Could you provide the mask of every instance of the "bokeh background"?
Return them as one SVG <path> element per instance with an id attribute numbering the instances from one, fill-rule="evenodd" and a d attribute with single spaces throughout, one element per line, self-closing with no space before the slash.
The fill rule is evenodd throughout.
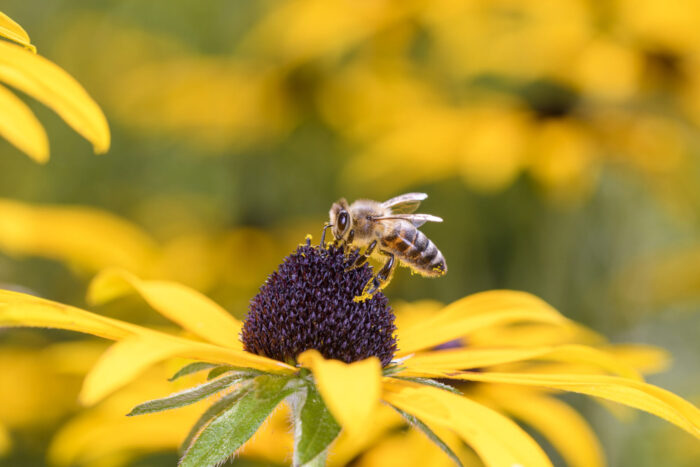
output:
<path id="1" fill-rule="evenodd" d="M 690 400 L 700 401 L 700 28 L 700 4 L 692 0 L 544 0 L 540 1 L 488 0 L 321 0 L 169 2 L 5 0 L 2 9 L 26 29 L 41 54 L 63 67 L 87 89 L 108 116 L 113 142 L 108 154 L 99 156 L 51 111 L 27 99 L 50 135 L 51 161 L 39 166 L 3 140 L 0 144 L 0 284 L 85 308 L 86 284 L 100 268 L 118 266 L 147 277 L 179 281 L 201 290 L 240 318 L 264 278 L 310 232 L 317 239 L 331 203 L 341 197 L 383 200 L 409 190 L 430 193 L 421 210 L 446 219 L 422 229 L 442 249 L 450 269 L 446 277 L 430 281 L 400 270 L 386 291 L 391 300 L 437 300 L 446 303 L 476 291 L 509 287 L 536 293 L 570 317 L 619 342 L 641 342 L 667 348 L 673 360 L 669 369 L 648 379 Z M 75 401 L 84 373 L 106 345 L 68 332 L 0 330 L 0 424 L 7 449 L 0 466 L 83 465 L 173 466 L 177 455 L 169 448 L 136 450 L 124 458 L 79 458 L 55 452 L 56 440 L 81 412 Z M 601 406 L 574 397 L 568 399 L 582 410 L 601 438 L 610 466 L 697 466 L 700 450 L 687 435 L 648 415 L 621 422 Z M 98 309 L 108 315 L 154 325 L 166 325 L 136 298 Z M 237 464 L 269 465 L 263 460 L 238 459 Z"/>

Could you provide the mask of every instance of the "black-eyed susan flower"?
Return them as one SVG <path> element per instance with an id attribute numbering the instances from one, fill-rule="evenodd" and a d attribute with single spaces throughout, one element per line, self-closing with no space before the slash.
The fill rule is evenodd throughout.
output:
<path id="1" fill-rule="evenodd" d="M 565 345 L 429 350 L 490 326 L 524 322 L 571 326 L 569 321 L 545 303 L 529 294 L 509 291 L 492 291 L 469 296 L 442 309 L 428 320 L 394 333 L 393 314 L 382 294 L 360 304 L 353 301 L 372 272 L 366 267 L 345 272 L 346 256 L 342 249 L 313 247 L 301 245 L 266 282 L 251 303 L 248 319 L 242 324 L 206 298 L 178 284 L 159 281 L 143 281 L 125 272 L 109 271 L 98 276 L 91 286 L 88 299 L 99 304 L 134 290 L 163 315 L 181 326 L 189 335 L 181 337 L 105 317 L 65 305 L 14 292 L 0 292 L 0 325 L 51 327 L 85 332 L 118 341 L 106 351 L 87 376 L 80 397 L 83 403 L 93 403 L 135 379 L 152 364 L 177 356 L 196 360 L 179 371 L 175 377 L 208 370 L 209 382 L 135 407 L 129 415 L 141 415 L 184 406 L 219 393 L 218 399 L 205 411 L 187 437 L 181 465 L 213 465 L 227 458 L 241 448 L 283 400 L 288 400 L 294 422 L 294 464 L 323 465 L 330 446 L 342 430 L 349 438 L 362 437 L 379 406 L 389 406 L 425 433 L 458 463 L 460 458 L 437 433 L 447 430 L 466 442 L 487 465 L 551 465 L 539 445 L 510 418 L 432 378 L 438 378 L 578 392 L 651 412 L 700 437 L 700 410 L 671 393 L 643 382 L 633 369 L 606 352 L 587 345 Z M 586 373 L 507 371 L 505 365 L 529 360 L 568 362 L 599 369 Z M 500 371 L 479 371 L 497 365 L 502 366 Z"/>
<path id="2" fill-rule="evenodd" d="M 25 30 L 5 14 L 0 11 L 0 38 L 5 39 L 0 41 L 0 82 L 15 88 L 38 100 L 51 108 L 75 130 L 93 144 L 95 153 L 107 152 L 110 144 L 110 133 L 106 119 L 99 107 L 76 80 L 52 62 L 36 54 L 36 49 Z M 4 86 L 0 86 L 0 105 L 3 111 L 0 117 L 0 134 L 19 149 L 38 162 L 46 162 L 49 157 L 49 148 L 47 136 L 42 126 L 27 105 Z"/>
<path id="3" fill-rule="evenodd" d="M 176 451 L 203 409 L 202 402 L 184 408 L 146 417 L 125 418 L 124 414 L 140 402 L 158 397 L 170 391 L 179 391 L 207 381 L 201 371 L 169 383 L 168 378 L 187 362 L 175 359 L 164 365 L 158 365 L 124 388 L 108 396 L 93 407 L 82 410 L 59 428 L 52 440 L 48 453 L 48 462 L 57 467 L 97 467 L 107 459 L 115 466 L 127 465 L 139 456 L 165 450 Z M 546 389 L 513 389 L 514 400 L 504 399 L 498 385 L 469 383 L 458 388 L 466 395 L 503 411 L 516 420 L 536 429 L 559 451 L 570 466 L 596 467 L 603 464 L 603 454 L 594 432 L 577 412 Z M 359 438 L 342 433 L 331 447 L 327 461 L 329 466 L 341 466 L 353 461 L 362 465 L 452 465 L 450 458 L 417 430 L 405 430 L 405 422 L 397 412 L 381 404 L 372 415 L 371 422 Z M 565 327 L 547 324 L 520 324 L 513 326 L 492 326 L 470 334 L 468 339 L 470 348 L 484 349 L 572 344 L 594 345 L 599 348 L 605 343 L 602 337 L 579 326 Z M 289 408 L 284 402 L 239 452 L 239 457 L 285 464 L 291 457 L 293 438 L 288 430 Z M 66 366 L 87 371 L 97 358 L 96 345 L 76 344 L 51 346 L 41 353 L 48 358 L 35 358 L 40 374 L 47 375 L 46 365 L 63 372 Z M 658 369 L 666 359 L 662 350 L 644 346 L 605 347 L 605 350 L 645 374 Z M 423 301 L 412 303 L 396 303 L 398 333 L 428 319 L 445 306 L 437 302 Z M 15 372 L 14 379 L 23 383 L 0 389 L 3 400 L 26 400 L 27 396 L 45 399 L 47 405 L 55 408 L 64 405 L 55 399 L 57 381 L 53 380 L 49 394 L 25 390 L 33 383 Z M 473 465 L 467 460 L 471 452 L 460 444 L 459 438 L 448 430 L 440 430 L 440 436 L 460 458 L 465 465 Z M 542 371 L 553 363 L 527 361 L 510 364 L 508 371 Z M 3 361 L 3 368 L 34 367 L 13 354 Z M 560 362 L 558 372 L 582 371 L 579 364 Z M 549 410 L 525 410 L 530 407 L 539 408 L 544 404 L 567 416 L 548 417 Z M 20 407 L 15 412 L 38 413 L 37 409 L 25 410 Z M 484 367 L 481 371 L 500 371 L 497 367 Z M 452 348 L 459 347 L 461 340 L 455 340 Z M 0 422 L 5 421 L 0 408 Z"/>

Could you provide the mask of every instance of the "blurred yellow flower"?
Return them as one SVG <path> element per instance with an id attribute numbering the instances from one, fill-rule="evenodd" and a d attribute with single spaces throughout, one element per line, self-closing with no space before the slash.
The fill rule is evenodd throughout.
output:
<path id="1" fill-rule="evenodd" d="M 177 199 L 150 199 L 138 209 L 135 217 L 144 223 L 149 222 L 148 229 L 105 210 L 84 206 L 40 205 L 0 198 L 0 252 L 18 257 L 40 257 L 62 262 L 83 275 L 90 275 L 105 268 L 123 268 L 143 277 L 167 279 L 182 283 L 201 291 L 216 291 L 243 303 L 276 264 L 280 255 L 297 243 L 300 232 L 307 231 L 304 225 L 280 227 L 267 231 L 257 228 L 241 226 L 225 230 L 198 219 L 196 215 L 201 203 Z"/>
<path id="2" fill-rule="evenodd" d="M 297 122 L 297 112 L 293 104 L 294 98 L 287 91 L 284 71 L 267 63 L 221 54 L 204 55 L 193 49 L 179 37 L 149 31 L 116 21 L 110 16 L 91 13 L 81 15 L 71 21 L 69 30 L 58 39 L 57 52 L 63 61 L 80 70 L 107 110 L 124 126 L 140 136 L 161 139 L 165 137 L 184 142 L 197 148 L 199 154 L 219 154 L 232 148 L 238 150 L 261 144 L 269 144 L 286 136 Z M 94 63 L 75 53 L 76 47 L 108 55 L 112 58 L 102 63 Z M 117 69 L 120 74 L 120 80 L 111 79 Z M 83 44 L 86 36 L 92 37 L 91 44 Z"/>
<path id="3" fill-rule="evenodd" d="M 77 464 L 88 467 L 108 458 L 121 460 L 114 465 L 125 465 L 137 455 L 165 449 L 176 450 L 200 409 L 168 412 L 126 421 L 123 416 L 138 402 L 156 397 L 171 390 L 173 383 L 167 383 L 168 373 L 158 366 L 113 395 L 70 420 L 58 431 L 51 444 L 49 459 L 53 465 L 66 466 Z M 536 428 L 558 448 L 573 467 L 602 465 L 602 454 L 592 431 L 576 412 L 548 391 L 515 390 L 503 404 L 497 404 L 507 387 L 500 389 L 493 385 L 472 386 L 463 391 Z M 502 348 L 512 346 L 538 346 L 572 344 L 595 345 L 644 373 L 661 370 L 666 360 L 666 355 L 658 349 L 644 346 L 602 346 L 603 338 L 582 327 L 544 324 L 519 324 L 512 326 L 492 326 L 468 335 L 471 348 Z M 332 466 L 345 465 L 359 455 L 360 465 L 383 465 L 381 460 L 394 453 L 397 464 L 403 459 L 414 459 L 399 465 L 420 465 L 422 458 L 451 462 L 441 451 L 415 430 L 401 434 L 394 433 L 403 423 L 401 417 L 387 407 L 379 406 L 361 437 L 351 437 L 341 434 L 329 453 L 328 463 Z M 287 430 L 288 410 L 275 412 L 270 422 L 266 423 L 240 454 L 247 458 L 263 459 L 284 465 L 292 451 L 292 436 Z M 442 309 L 444 305 L 434 302 L 396 304 L 400 328 L 418 325 Z M 566 416 L 560 423 L 546 423 L 550 411 L 526 411 L 530 403 L 533 407 L 550 406 Z M 453 435 L 442 430 L 440 437 L 446 441 L 467 465 L 478 465 L 464 461 L 470 454 L 457 442 L 448 442 Z M 201 380 L 188 377 L 174 383 L 176 390 Z M 561 365 L 560 371 L 574 372 L 578 368 L 573 362 Z M 519 370 L 538 371 L 543 369 L 524 362 Z M 557 437 L 564 427 L 567 434 L 565 442 Z M 168 365 L 170 375 L 178 366 L 175 361 Z M 128 429 L 129 436 L 118 436 L 123 429 Z M 482 371 L 492 371 L 498 367 L 484 367 Z M 583 368 L 588 373 L 595 368 Z M 495 392 L 489 397 L 492 386 Z"/>
<path id="4" fill-rule="evenodd" d="M 3 370 L 0 376 L 0 399 L 11 400 L 14 402 L 0 405 L 0 455 L 10 449 L 11 432 L 19 432 L 50 428 L 77 408 L 75 395 L 85 374 L 105 349 L 104 344 L 95 340 L 54 343 L 42 348 L 36 349 L 36 344 L 49 341 L 40 340 L 31 346 L 6 343 L 0 347 L 0 366 Z"/>
<path id="5" fill-rule="evenodd" d="M 39 256 L 60 260 L 92 272 L 107 267 L 120 267 L 141 272 L 145 271 L 156 255 L 157 247 L 154 240 L 135 226 L 107 212 L 92 208 L 71 206 L 38 206 L 0 198 L 0 249 L 10 254 Z"/>
<path id="6" fill-rule="evenodd" d="M 97 315 L 68 306 L 15 292 L 0 292 L 0 325 L 53 327 L 89 333 L 117 341 L 100 359 L 87 376 L 80 397 L 83 403 L 92 404 L 138 378 L 140 374 L 155 363 L 175 357 L 251 369 L 295 381 L 308 369 L 328 410 L 350 437 L 360 436 L 381 400 L 419 419 L 434 437 L 433 427 L 451 430 L 469 444 L 488 465 L 550 465 L 546 455 L 530 437 L 508 418 L 471 398 L 453 394 L 440 387 L 433 387 L 422 378 L 446 378 L 503 385 L 523 398 L 523 404 L 503 406 L 508 402 L 494 396 L 500 408 L 527 419 L 523 405 L 540 401 L 583 426 L 579 416 L 562 404 L 548 399 L 532 399 L 537 393 L 515 390 L 511 385 L 581 393 L 648 411 L 700 437 L 700 410 L 669 392 L 644 383 L 634 369 L 610 353 L 584 345 L 543 345 L 520 347 L 433 349 L 437 346 L 491 327 L 517 323 L 550 324 L 566 328 L 572 324 L 545 303 L 525 293 L 502 291 L 485 292 L 464 298 L 446 307 L 426 321 L 399 330 L 401 346 L 396 365 L 387 367 L 383 377 L 380 361 L 374 357 L 352 363 L 324 359 L 316 350 L 308 350 L 297 358 L 302 368 L 244 351 L 236 338 L 243 325 L 202 295 L 175 283 L 141 280 L 127 273 L 112 270 L 97 277 L 90 288 L 89 296 L 91 303 L 102 303 L 136 290 L 156 310 L 198 338 L 180 337 Z M 572 364 L 582 368 L 576 372 L 511 370 L 507 364 L 540 360 Z M 308 255 L 313 249 L 307 246 L 299 249 Z M 552 428 L 540 424 L 539 429 L 549 432 Z M 495 371 L 474 371 L 493 366 Z"/>
<path id="7" fill-rule="evenodd" d="M 0 81 L 13 87 L 35 98 L 54 110 L 76 131 L 92 143 L 96 153 L 106 152 L 110 144 L 110 135 L 107 122 L 100 108 L 77 82 L 63 70 L 51 62 L 35 54 L 36 50 L 25 31 L 16 23 L 0 11 L 0 36 L 17 44 L 0 40 Z M 0 134 L 18 148 L 38 162 L 46 162 L 49 157 L 49 145 L 44 129 L 26 104 L 4 87 L 0 86 L 0 104 L 3 110 L 0 120 Z"/>
<path id="8" fill-rule="evenodd" d="M 696 245 L 691 245 L 687 247 L 661 251 L 647 257 L 631 261 L 621 271 L 615 285 L 621 295 L 624 299 L 636 304 L 644 304 L 655 308 L 670 304 L 675 304 L 700 299 L 700 247 Z"/>

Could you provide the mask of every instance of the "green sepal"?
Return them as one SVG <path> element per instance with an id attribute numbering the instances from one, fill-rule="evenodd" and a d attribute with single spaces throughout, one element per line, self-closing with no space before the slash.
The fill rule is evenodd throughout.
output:
<path id="1" fill-rule="evenodd" d="M 215 402 L 204 412 L 193 426 L 180 447 L 180 452 L 185 452 L 189 447 L 202 428 L 231 407 L 243 396 L 252 390 L 253 385 L 253 381 L 245 381 L 231 392 L 224 394 L 219 400 Z"/>
<path id="2" fill-rule="evenodd" d="M 404 368 L 402 365 L 398 364 L 390 364 L 382 369 L 382 375 L 385 376 L 390 376 L 399 372 L 403 370 Z"/>
<path id="3" fill-rule="evenodd" d="M 217 379 L 182 391 L 161 399 L 152 400 L 141 404 L 133 408 L 127 416 L 131 416 L 140 415 L 173 409 L 192 404 L 210 396 L 229 387 L 233 384 L 245 378 L 245 375 L 238 374 L 234 374 Z"/>
<path id="4" fill-rule="evenodd" d="M 401 410 L 394 406 L 391 406 L 413 426 L 420 430 L 435 444 L 453 460 L 459 467 L 464 467 L 461 461 L 454 451 L 440 438 L 423 422 L 416 417 Z"/>
<path id="5" fill-rule="evenodd" d="M 182 377 L 201 371 L 217 367 L 219 365 L 205 362 L 193 362 L 183 367 L 172 376 L 169 380 L 171 382 L 176 380 Z"/>
<path id="6" fill-rule="evenodd" d="M 298 417 L 296 439 L 294 453 L 294 465 L 305 465 L 313 461 L 320 455 L 326 452 L 331 443 L 336 439 L 342 429 L 327 409 L 318 391 L 313 384 L 307 384 L 306 396 Z"/>
<path id="7" fill-rule="evenodd" d="M 458 395 L 464 395 L 461 391 L 454 387 L 448 384 L 442 383 L 428 378 L 414 377 L 392 376 L 392 378 L 401 380 L 408 381 L 441 389 L 451 392 Z"/>
<path id="8" fill-rule="evenodd" d="M 262 372 L 245 368 L 236 367 L 227 365 L 219 365 L 210 370 L 207 376 L 207 380 L 211 380 L 220 376 L 226 373 L 236 371 L 240 372 L 244 372 L 253 375 L 258 375 L 263 374 Z"/>
<path id="9" fill-rule="evenodd" d="M 245 393 L 230 407 L 214 419 L 201 430 L 185 453 L 179 464 L 182 467 L 200 467 L 217 465 L 233 455 L 246 441 L 250 439 L 264 421 L 280 402 L 300 388 L 297 380 L 279 376 L 263 375 L 255 378 L 252 383 L 250 390 Z"/>

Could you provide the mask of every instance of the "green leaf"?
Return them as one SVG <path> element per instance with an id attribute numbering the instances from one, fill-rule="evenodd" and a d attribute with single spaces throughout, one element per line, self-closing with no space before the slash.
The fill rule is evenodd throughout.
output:
<path id="1" fill-rule="evenodd" d="M 230 386 L 236 382 L 242 380 L 245 376 L 237 374 L 224 377 L 203 384 L 171 395 L 165 398 L 149 401 L 141 404 L 133 408 L 127 416 L 133 416 L 173 409 L 192 404 L 212 395 Z"/>
<path id="2" fill-rule="evenodd" d="M 329 412 L 316 388 L 312 385 L 308 385 L 306 396 L 303 406 L 300 412 L 298 423 L 300 424 L 301 434 L 298 436 L 294 452 L 294 456 L 295 460 L 294 465 L 304 465 L 312 461 L 327 450 L 330 444 L 336 439 L 342 429 Z"/>
<path id="3" fill-rule="evenodd" d="M 392 378 L 397 379 L 413 382 L 449 391 L 458 395 L 463 395 L 463 393 L 455 387 L 448 384 L 443 383 L 427 378 L 414 377 L 392 376 Z"/>
<path id="4" fill-rule="evenodd" d="M 195 467 L 212 466 L 224 461 L 246 442 L 253 435 L 268 416 L 282 400 L 299 389 L 297 381 L 284 377 L 268 375 L 262 375 L 254 379 L 251 390 L 247 392 L 227 410 L 210 422 L 194 440 L 180 462 L 180 467 Z"/>
<path id="5" fill-rule="evenodd" d="M 217 367 L 218 365 L 210 363 L 204 362 L 195 362 L 184 366 L 168 380 L 172 382 L 179 378 L 201 371 Z"/>
<path id="6" fill-rule="evenodd" d="M 239 399 L 252 390 L 253 386 L 253 381 L 248 381 L 243 383 L 232 392 L 226 394 L 220 399 L 214 403 L 204 412 L 193 426 L 181 446 L 180 451 L 183 452 L 188 449 L 194 439 L 203 427 L 234 405 Z"/>
<path id="7" fill-rule="evenodd" d="M 459 467 L 464 467 L 461 461 L 451 448 L 430 429 L 426 424 L 416 417 L 401 410 L 396 407 L 392 406 L 395 410 L 407 420 L 410 424 L 423 432 L 427 437 L 450 457 Z"/>

